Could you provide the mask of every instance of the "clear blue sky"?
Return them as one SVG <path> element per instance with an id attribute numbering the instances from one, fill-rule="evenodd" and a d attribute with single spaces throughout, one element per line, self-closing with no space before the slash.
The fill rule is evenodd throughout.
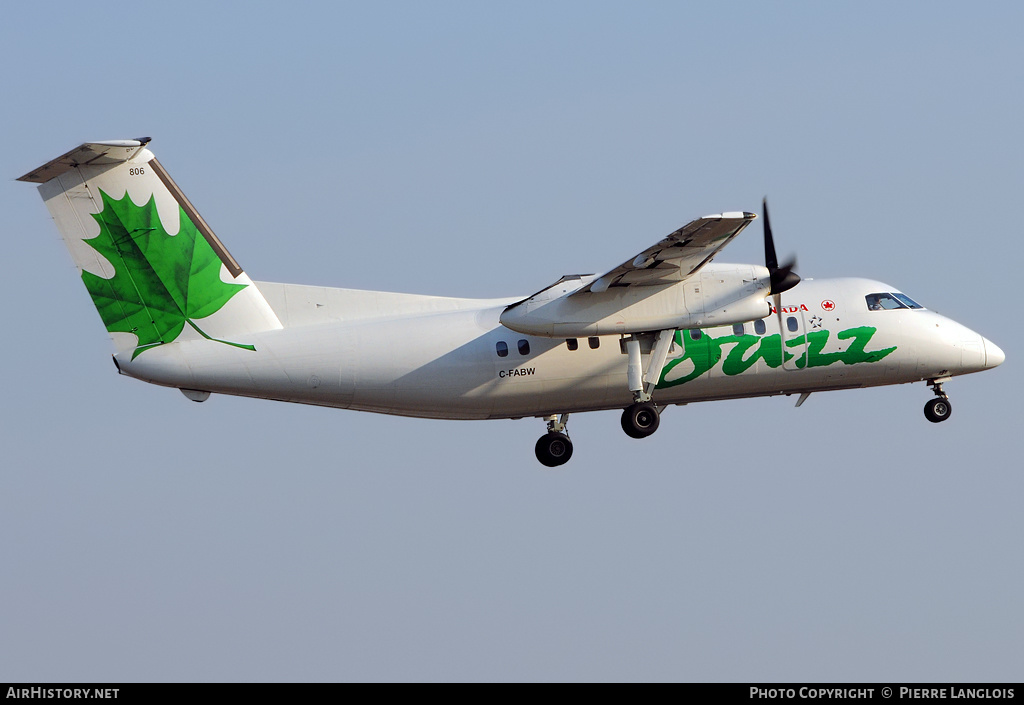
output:
<path id="1" fill-rule="evenodd" d="M 1019 3 L 594 3 L 55 3 L 12 7 L 0 29 L 6 270 L 0 285 L 9 315 L 1 353 L 6 387 L 0 398 L 0 681 L 152 680 L 1019 680 L 1024 654 L 1021 386 L 1022 328 L 1015 322 L 1021 247 L 1023 12 Z M 177 393 L 116 376 L 106 334 L 36 191 L 12 179 L 83 141 L 143 136 L 253 279 L 466 296 L 528 295 L 567 273 L 607 270 L 697 215 L 757 208 L 768 193 L 780 255 L 797 251 L 803 276 L 857 275 L 881 279 L 994 340 L 1008 355 L 1002 368 L 949 383 L 955 415 L 938 427 L 920 413 L 931 392 L 920 385 L 814 395 L 798 410 L 790 397 L 692 405 L 666 411 L 659 434 L 639 443 L 620 433 L 617 411 L 572 417 L 575 458 L 560 471 L 543 470 L 532 456 L 541 421 L 429 422 L 223 397 L 197 405 Z M 729 247 L 723 261 L 761 261 L 760 229 L 755 226 Z"/>

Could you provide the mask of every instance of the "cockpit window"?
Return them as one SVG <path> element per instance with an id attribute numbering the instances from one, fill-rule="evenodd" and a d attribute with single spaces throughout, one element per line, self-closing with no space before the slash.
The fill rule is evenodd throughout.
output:
<path id="1" fill-rule="evenodd" d="M 881 310 L 889 310 L 911 308 L 903 303 L 894 295 L 890 293 L 874 293 L 866 296 L 866 301 L 868 309 L 872 311 Z"/>
<path id="2" fill-rule="evenodd" d="M 923 308 L 922 306 L 904 294 L 894 292 L 892 295 L 905 305 L 912 309 L 919 309 Z"/>

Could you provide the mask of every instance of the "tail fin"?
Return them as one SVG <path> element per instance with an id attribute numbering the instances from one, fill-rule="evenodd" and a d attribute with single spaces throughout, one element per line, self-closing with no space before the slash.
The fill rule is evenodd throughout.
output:
<path id="1" fill-rule="evenodd" d="M 150 138 L 132 140 L 86 143 L 21 177 L 21 181 L 40 183 L 39 190 L 67 246 L 119 354 L 132 349 L 132 359 L 149 348 L 196 336 L 254 351 L 246 341 L 247 333 L 282 328 L 274 311 L 147 147 Z"/>

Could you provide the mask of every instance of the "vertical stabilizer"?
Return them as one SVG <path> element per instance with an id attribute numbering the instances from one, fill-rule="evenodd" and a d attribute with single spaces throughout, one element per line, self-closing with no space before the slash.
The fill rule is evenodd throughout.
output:
<path id="1" fill-rule="evenodd" d="M 281 328 L 281 323 L 263 296 L 149 150 L 144 139 L 86 143 L 18 179 L 40 184 L 39 189 L 119 354 L 131 350 L 133 358 L 153 347 L 196 337 L 253 351 L 247 334 Z"/>

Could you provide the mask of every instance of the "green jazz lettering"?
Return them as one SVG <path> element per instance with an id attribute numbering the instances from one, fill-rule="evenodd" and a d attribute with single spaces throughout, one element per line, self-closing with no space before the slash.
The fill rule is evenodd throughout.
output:
<path id="1" fill-rule="evenodd" d="M 748 334 L 713 337 L 704 332 L 699 340 L 687 340 L 684 346 L 682 331 L 675 332 L 675 344 L 685 349 L 684 355 L 666 363 L 658 388 L 677 386 L 698 378 L 721 362 L 723 374 L 731 376 L 738 375 L 751 368 L 761 359 L 767 367 L 774 369 L 791 360 L 797 368 L 822 367 L 841 362 L 847 365 L 877 362 L 896 350 L 896 346 L 874 351 L 865 350 L 877 329 L 873 327 L 861 326 L 838 332 L 835 337 L 840 341 L 851 341 L 844 350 L 824 352 L 831 332 L 827 330 L 816 331 L 785 341 L 785 346 L 795 351 L 783 353 L 779 334 L 762 337 Z M 693 367 L 687 374 L 675 377 L 672 370 L 688 361 Z"/>

